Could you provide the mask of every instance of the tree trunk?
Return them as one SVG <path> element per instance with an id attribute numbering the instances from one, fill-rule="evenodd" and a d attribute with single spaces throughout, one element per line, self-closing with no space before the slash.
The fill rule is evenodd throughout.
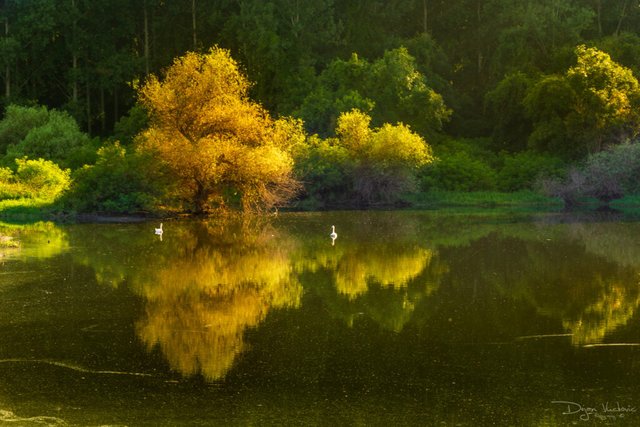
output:
<path id="1" fill-rule="evenodd" d="M 9 64 L 7 64 L 5 68 L 5 96 L 8 100 L 9 99 L 11 94 L 11 72 Z M 5 18 L 5 36 L 7 36 L 8 38 L 9 32 L 9 22 L 8 18 Z"/>
<path id="2" fill-rule="evenodd" d="M 481 40 L 482 9 L 482 1 L 479 0 L 477 3 L 477 11 L 476 9 L 477 17 L 476 15 L 477 20 L 476 27 L 478 32 L 477 41 L 476 39 L 477 47 L 477 66 L 478 80 L 480 81 L 483 69 L 484 62 L 483 61 L 482 45 Z"/>
<path id="3" fill-rule="evenodd" d="M 103 87 L 101 87 L 100 90 L 100 119 L 101 131 L 102 135 L 104 135 L 106 131 L 106 120 L 105 99 L 105 92 Z"/>
<path id="4" fill-rule="evenodd" d="M 144 5 L 144 48 L 145 70 L 145 75 L 149 75 L 150 71 L 149 66 L 149 42 L 148 19 L 148 15 L 147 4 L 145 0 Z"/>
<path id="5" fill-rule="evenodd" d="M 87 128 L 87 132 L 90 136 L 92 132 L 92 128 L 91 107 L 91 100 L 89 83 L 87 83 L 86 86 L 86 108 Z"/>
<path id="6" fill-rule="evenodd" d="M 599 37 L 602 37 L 602 2 L 601 0 L 597 0 L 596 3 L 597 22 L 598 28 L 598 33 Z"/>
<path id="7" fill-rule="evenodd" d="M 423 30 L 426 35 L 428 32 L 428 4 L 427 6 L 428 0 L 423 0 Z"/>
<path id="8" fill-rule="evenodd" d="M 77 77 L 78 61 L 76 45 L 77 44 L 76 35 L 77 24 L 76 15 L 76 4 L 75 0 L 71 0 L 72 8 L 72 12 L 74 15 L 72 29 L 72 88 L 72 100 L 74 104 L 78 102 L 78 86 Z"/>
<path id="9" fill-rule="evenodd" d="M 193 47 L 194 51 L 197 50 L 197 43 L 196 22 L 196 0 L 192 0 L 192 23 L 193 43 Z"/>
<path id="10" fill-rule="evenodd" d="M 208 197 L 208 193 L 204 185 L 198 180 L 196 180 L 196 191 L 194 197 L 194 206 L 196 214 L 201 214 L 205 212 L 206 204 Z"/>
<path id="11" fill-rule="evenodd" d="M 118 94 L 118 90 L 116 86 L 113 90 L 113 103 L 114 101 L 113 108 L 113 123 L 115 124 L 119 118 Z"/>
<path id="12" fill-rule="evenodd" d="M 620 32 L 622 25 L 622 23 L 626 15 L 626 10 L 628 2 L 627 0 L 624 0 L 621 11 L 617 26 L 615 31 L 615 35 L 618 36 Z"/>

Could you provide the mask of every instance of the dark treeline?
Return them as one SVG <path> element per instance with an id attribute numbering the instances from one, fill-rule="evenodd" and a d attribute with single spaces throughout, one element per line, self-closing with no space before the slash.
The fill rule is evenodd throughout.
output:
<path id="1" fill-rule="evenodd" d="M 1 33 L 0 56 L 3 83 L 2 103 L 31 101 L 69 111 L 91 134 L 108 134 L 116 121 L 135 103 L 131 83 L 168 66 L 174 58 L 190 50 L 205 50 L 215 44 L 230 50 L 254 83 L 253 96 L 274 113 L 289 115 L 299 110 L 307 96 L 317 86 L 319 77 L 335 59 L 348 60 L 353 52 L 372 63 L 390 50 L 405 46 L 430 86 L 443 96 L 454 115 L 446 128 L 449 133 L 461 136 L 491 135 L 497 125 L 485 107 L 485 97 L 507 74 L 520 70 L 528 74 L 560 72 L 571 64 L 571 52 L 577 44 L 585 42 L 600 46 L 618 62 L 637 71 L 640 67 L 640 6 L 631 0 L 389 0 L 126 0 L 4 0 L 0 2 Z"/>
<path id="2" fill-rule="evenodd" d="M 636 140 L 640 130 L 640 4 L 635 0 L 258 0 L 0 0 L 0 108 L 0 118 L 11 119 L 11 130 L 24 121 L 20 117 L 36 112 L 10 111 L 9 105 L 43 106 L 68 113 L 88 135 L 120 140 L 125 147 L 147 125 L 137 97 L 148 76 L 159 75 L 188 51 L 207 53 L 214 45 L 229 51 L 251 83 L 248 95 L 276 117 L 302 118 L 307 135 L 334 138 L 342 114 L 358 109 L 376 130 L 388 123 L 404 123 L 434 149 L 434 161 L 422 167 L 417 178 L 420 190 L 519 190 L 537 186 L 569 200 L 577 194 L 612 199 L 637 189 L 619 187 L 620 178 L 605 190 L 584 187 L 583 178 L 571 180 L 571 166 L 607 148 Z M 326 149 L 317 144 L 296 161 L 297 176 L 317 189 L 307 193 L 319 200 L 345 194 L 343 171 L 362 160 L 340 160 L 336 141 Z M 33 142 L 20 133 L 12 140 L 0 141 L 7 166 L 20 156 L 41 157 L 72 168 L 92 161 L 80 153 L 60 161 L 32 150 Z M 350 190 L 365 178 L 355 171 Z M 94 152 L 102 143 L 79 144 Z M 635 174 L 635 162 L 619 174 Z"/>

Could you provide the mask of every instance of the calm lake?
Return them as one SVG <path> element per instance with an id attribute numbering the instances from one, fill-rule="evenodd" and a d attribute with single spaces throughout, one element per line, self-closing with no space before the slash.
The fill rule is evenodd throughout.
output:
<path id="1" fill-rule="evenodd" d="M 34 426 L 307 425 L 640 425 L 640 219 L 617 214 L 515 213 L 442 211 L 285 213 L 271 219 L 165 221 L 163 237 L 153 234 L 157 223 L 56 225 L 50 222 L 27 225 L 0 224 L 0 233 L 13 235 L 22 242 L 20 249 L 0 249 L 0 425 Z M 334 224 L 338 239 L 328 237 Z"/>

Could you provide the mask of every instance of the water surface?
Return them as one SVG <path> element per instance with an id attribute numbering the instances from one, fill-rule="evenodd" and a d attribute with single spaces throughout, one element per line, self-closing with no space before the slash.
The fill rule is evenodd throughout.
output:
<path id="1" fill-rule="evenodd" d="M 22 247 L 0 251 L 0 425 L 144 425 L 563 425 L 586 422 L 636 426 L 640 421 L 640 362 L 640 221 L 616 214 L 563 214 L 431 212 L 396 212 L 342 212 L 281 214 L 278 218 L 165 222 L 162 239 L 153 233 L 158 224 L 0 225 L 0 233 L 15 235 Z M 338 237 L 332 242 L 330 225 L 335 225 Z"/>

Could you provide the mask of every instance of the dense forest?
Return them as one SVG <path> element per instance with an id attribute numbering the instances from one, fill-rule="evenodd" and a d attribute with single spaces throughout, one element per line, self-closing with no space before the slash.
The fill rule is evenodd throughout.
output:
<path id="1" fill-rule="evenodd" d="M 0 198 L 13 199 L 43 188 L 41 175 L 52 176 L 49 194 L 70 193 L 67 209 L 132 211 L 148 209 L 171 181 L 148 158 L 155 150 L 140 150 L 139 137 L 160 128 L 162 110 L 149 94 L 151 76 L 160 84 L 189 51 L 200 56 L 203 66 L 208 52 L 222 53 L 218 60 L 237 69 L 247 85 L 236 93 L 243 101 L 268 111 L 270 136 L 260 135 L 262 145 L 272 146 L 288 123 L 287 138 L 305 139 L 305 143 L 278 142 L 292 159 L 291 171 L 282 169 L 271 187 L 246 186 L 249 180 L 228 174 L 209 187 L 196 181 L 191 196 L 174 194 L 173 205 L 200 212 L 212 205 L 256 206 L 256 199 L 274 207 L 294 193 L 309 207 L 337 206 L 348 201 L 363 205 L 398 202 L 400 194 L 419 191 L 540 190 L 572 204 L 585 195 L 606 201 L 639 192 L 640 153 L 635 144 L 640 128 L 640 4 L 633 0 L 220 0 L 0 0 L 0 74 L 4 89 L 1 96 L 0 149 L 2 160 Z M 282 194 L 283 175 L 292 175 Z"/>

